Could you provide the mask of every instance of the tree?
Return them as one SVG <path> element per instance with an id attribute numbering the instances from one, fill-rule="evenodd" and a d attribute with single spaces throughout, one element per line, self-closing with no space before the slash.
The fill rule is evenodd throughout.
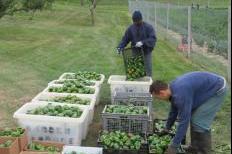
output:
<path id="1" fill-rule="evenodd" d="M 14 11 L 14 5 L 15 7 L 16 1 L 14 0 L 0 0 L 0 18 L 7 14 L 12 14 L 13 9 Z"/>
<path id="2" fill-rule="evenodd" d="M 89 0 L 90 2 L 89 8 L 90 8 L 91 17 L 92 25 L 95 25 L 95 11 L 97 3 L 97 0 Z"/>
<path id="3" fill-rule="evenodd" d="M 50 9 L 55 0 L 0 0 L 0 18 L 4 16 L 5 15 L 13 15 L 15 12 L 20 11 L 32 12 L 32 16 L 31 19 L 33 18 L 35 11 L 45 9 Z"/>

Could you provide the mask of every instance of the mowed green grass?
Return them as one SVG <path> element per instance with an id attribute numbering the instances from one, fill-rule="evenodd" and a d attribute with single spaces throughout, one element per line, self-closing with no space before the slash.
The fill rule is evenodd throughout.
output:
<path id="1" fill-rule="evenodd" d="M 126 1 L 120 0 L 101 0 L 98 4 L 96 12 L 96 25 L 92 27 L 87 3 L 84 7 L 79 7 L 79 2 L 71 1 L 59 1 L 55 3 L 53 10 L 47 11 L 37 12 L 33 20 L 28 20 L 31 15 L 24 13 L 19 13 L 14 16 L 6 16 L 0 20 L 0 116 L 0 127 L 7 127 L 15 126 L 17 124 L 12 117 L 14 112 L 22 105 L 29 101 L 46 87 L 48 82 L 57 78 L 64 72 L 74 72 L 80 70 L 94 71 L 105 74 L 107 80 L 110 75 L 115 74 L 124 74 L 123 62 L 122 57 L 116 54 L 115 49 L 123 34 L 125 29 L 131 22 Z M 156 47 L 153 53 L 153 75 L 154 79 L 161 79 L 169 81 L 186 72 L 198 70 L 205 70 L 214 71 L 213 65 L 203 69 L 199 66 L 186 59 L 180 54 L 177 53 L 173 47 L 163 40 L 159 39 Z M 226 144 L 230 144 L 230 131 L 231 103 L 229 94 L 223 108 L 219 113 L 214 124 L 213 141 L 215 146 Z M 110 103 L 110 90 L 109 85 L 105 81 L 101 93 L 101 103 L 96 109 L 94 123 L 90 126 L 89 135 L 82 145 L 92 146 L 96 146 L 97 134 L 101 126 L 100 114 L 105 104 Z M 154 103 L 155 118 L 165 118 L 167 115 L 169 103 Z"/>

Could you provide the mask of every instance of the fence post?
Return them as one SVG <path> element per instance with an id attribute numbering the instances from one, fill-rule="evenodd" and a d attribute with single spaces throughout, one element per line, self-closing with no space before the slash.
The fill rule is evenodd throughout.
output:
<path id="1" fill-rule="evenodd" d="M 169 16 L 170 4 L 168 2 L 167 7 L 167 18 L 166 25 L 167 23 L 166 28 L 166 40 L 168 38 L 168 34 L 169 24 Z"/>
<path id="2" fill-rule="evenodd" d="M 154 7 L 155 11 L 154 9 L 155 13 L 154 11 L 155 15 L 155 28 L 157 28 L 157 9 L 156 11 L 157 7 L 156 9 L 156 3 L 154 1 Z"/>
<path id="3" fill-rule="evenodd" d="M 189 5 L 188 10 L 188 47 L 187 58 L 191 57 L 190 56 L 191 48 L 191 40 L 192 42 L 191 37 L 191 8 Z"/>
<path id="4" fill-rule="evenodd" d="M 228 80 L 231 84 L 231 6 L 229 6 L 228 11 Z"/>

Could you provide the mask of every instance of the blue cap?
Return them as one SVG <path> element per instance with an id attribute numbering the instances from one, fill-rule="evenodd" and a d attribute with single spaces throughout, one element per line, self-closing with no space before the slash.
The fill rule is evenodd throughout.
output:
<path id="1" fill-rule="evenodd" d="M 133 16 L 132 14 L 132 18 L 133 22 L 137 22 L 142 20 L 142 15 L 140 11 L 134 11 Z"/>

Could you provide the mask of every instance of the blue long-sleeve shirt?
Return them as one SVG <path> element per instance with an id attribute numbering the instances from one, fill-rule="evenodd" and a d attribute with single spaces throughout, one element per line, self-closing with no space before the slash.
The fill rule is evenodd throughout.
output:
<path id="1" fill-rule="evenodd" d="M 157 38 L 155 32 L 155 31 L 151 25 L 145 22 L 142 22 L 144 23 L 140 26 L 136 26 L 135 24 L 130 25 L 127 29 L 119 45 L 117 46 L 120 48 L 125 48 L 129 42 L 131 42 L 131 46 L 135 46 L 136 43 L 140 41 L 142 41 L 143 45 L 144 52 L 151 52 L 155 46 Z"/>
<path id="2" fill-rule="evenodd" d="M 166 125 L 167 130 L 168 128 L 169 130 L 174 123 L 178 115 L 178 117 L 179 123 L 176 134 L 173 140 L 173 145 L 179 145 L 187 131 L 188 126 L 191 118 L 192 111 L 199 107 L 201 105 L 214 95 L 215 95 L 218 90 L 223 87 L 224 83 L 224 79 L 220 76 L 213 73 L 205 72 L 191 72 L 177 78 L 173 81 L 170 83 L 170 87 L 172 95 L 170 99 L 171 103 L 171 107 Z"/>

